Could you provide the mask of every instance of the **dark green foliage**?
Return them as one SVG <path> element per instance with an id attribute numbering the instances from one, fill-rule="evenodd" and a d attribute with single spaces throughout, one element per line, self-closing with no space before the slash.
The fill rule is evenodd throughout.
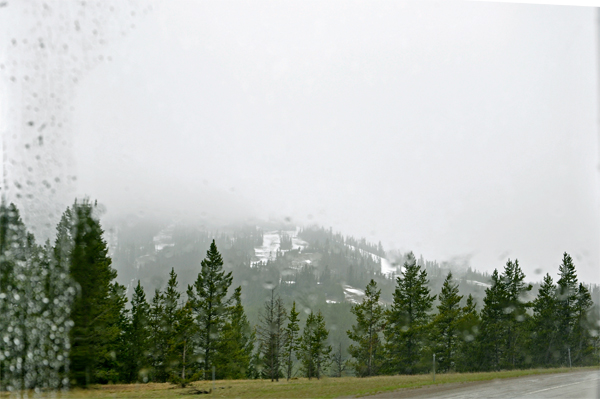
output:
<path id="1" fill-rule="evenodd" d="M 481 313 L 481 333 L 478 338 L 478 343 L 480 346 L 480 366 L 482 370 L 498 370 L 500 369 L 504 346 L 505 328 L 506 330 L 504 307 L 506 300 L 506 292 L 504 283 L 499 275 L 497 270 L 495 269 L 492 275 L 491 287 L 486 289 L 486 295 L 484 299 L 484 307 Z"/>
<path id="2" fill-rule="evenodd" d="M 527 323 L 529 317 L 527 310 L 531 307 L 531 303 L 525 300 L 526 295 L 532 289 L 532 285 L 524 283 L 525 275 L 519 265 L 517 259 L 512 263 L 509 258 L 506 264 L 503 275 L 504 285 L 506 292 L 506 296 L 504 308 L 506 327 L 506 351 L 503 364 L 505 368 L 515 368 L 522 367 L 526 364 L 526 359 L 525 355 L 526 351 Z"/>
<path id="3" fill-rule="evenodd" d="M 387 343 L 387 363 L 386 368 L 389 373 L 399 373 L 412 374 L 422 371 L 425 367 L 422 363 L 422 353 L 427 334 L 427 328 L 431 317 L 429 313 L 431 309 L 435 296 L 431 296 L 426 273 L 416 262 L 415 256 L 411 252 L 404 263 L 404 270 L 397 280 L 397 285 L 393 297 L 393 302 L 387 318 L 387 326 L 384 331 Z"/>
<path id="4" fill-rule="evenodd" d="M 71 318 L 74 324 L 70 332 L 71 349 L 70 354 L 70 380 L 80 386 L 87 386 L 92 383 L 113 381 L 119 378 L 111 367 L 114 362 L 114 352 L 112 347 L 119 338 L 120 330 L 118 325 L 121 311 L 123 307 L 122 286 L 114 285 L 113 281 L 116 277 L 116 271 L 112 268 L 107 246 L 103 238 L 103 231 L 98 220 L 94 215 L 95 206 L 85 200 L 81 203 L 76 203 L 65 211 L 57 228 L 57 235 L 55 247 L 55 256 L 59 263 L 68 264 L 71 277 L 78 288 L 78 292 L 71 310 Z"/>
<path id="5" fill-rule="evenodd" d="M 560 363 L 563 365 L 569 365 L 568 352 L 574 343 L 573 336 L 573 331 L 576 321 L 575 307 L 577 300 L 577 284 L 578 282 L 574 264 L 570 255 L 565 252 L 563 255 L 563 260 L 559 268 L 559 279 L 557 282 L 557 304 L 558 326 L 557 334 L 558 338 L 557 346 L 560 352 Z"/>
<path id="6" fill-rule="evenodd" d="M 477 337 L 479 332 L 481 321 L 478 313 L 476 309 L 476 304 L 472 294 L 467 297 L 466 305 L 461 310 L 460 318 L 457 324 L 457 328 L 459 332 L 459 336 L 458 349 L 456 359 L 456 371 L 462 372 L 469 371 L 474 371 L 478 370 L 479 348 Z"/>
<path id="7" fill-rule="evenodd" d="M 186 353 L 189 348 L 186 347 L 188 341 L 185 337 L 188 328 L 181 328 L 188 323 L 187 314 L 180 305 L 181 294 L 177 289 L 178 286 L 177 275 L 172 267 L 169 275 L 169 279 L 161 297 L 162 301 L 162 314 L 161 321 L 162 345 L 164 348 L 164 359 L 163 361 L 166 378 L 172 379 L 176 376 L 180 376 L 180 366 L 184 357 L 182 352 L 185 348 Z M 187 353 L 186 356 L 190 359 L 194 358 Z"/>
<path id="8" fill-rule="evenodd" d="M 151 374 L 151 380 L 155 382 L 163 382 L 168 379 L 168 375 L 166 359 L 167 349 L 167 337 L 164 331 L 164 297 L 162 292 L 157 288 L 150 305 L 149 324 L 151 354 L 150 352 Z"/>
<path id="9" fill-rule="evenodd" d="M 138 279 L 138 283 L 135 288 L 131 302 L 131 318 L 125 330 L 126 353 L 125 372 L 125 379 L 129 382 L 148 382 L 148 375 L 150 344 L 150 331 L 149 326 L 150 306 L 148 305 L 144 291 Z"/>
<path id="10" fill-rule="evenodd" d="M 433 349 L 437 359 L 439 372 L 454 371 L 456 368 L 457 350 L 459 346 L 460 332 L 459 326 L 462 310 L 459 305 L 462 298 L 458 293 L 458 285 L 453 282 L 451 273 L 448 273 L 439 296 L 440 303 L 437 307 L 438 313 L 433 321 L 432 336 L 430 341 L 434 342 Z"/>
<path id="11" fill-rule="evenodd" d="M 195 379 L 193 372 L 196 361 L 194 339 L 197 333 L 197 327 L 194 321 L 193 312 L 190 303 L 188 302 L 182 307 L 177 310 L 175 328 L 175 334 L 172 340 L 168 341 L 168 369 L 171 374 L 170 377 L 171 381 L 178 383 L 183 387 L 188 383 Z"/>
<path id="12" fill-rule="evenodd" d="M 13 204 L 7 205 L 2 201 L 0 207 L 0 337 L 0 391 L 38 388 L 45 389 L 55 389 L 68 386 L 68 380 L 65 375 L 65 369 L 68 365 L 69 331 L 72 324 L 69 318 L 69 310 L 75 293 L 68 275 L 68 266 L 55 261 L 52 248 L 48 243 L 42 247 L 37 245 L 33 235 L 28 232 L 20 217 L 17 207 Z"/>
<path id="13" fill-rule="evenodd" d="M 365 292 L 365 296 L 361 304 L 352 305 L 351 312 L 356 318 L 356 323 L 347 333 L 348 337 L 356 343 L 348 347 L 348 352 L 353 358 L 350 364 L 357 376 L 371 376 L 379 374 L 383 362 L 384 354 L 384 349 L 382 341 L 382 332 L 385 322 L 383 306 L 379 303 L 381 290 L 378 290 L 375 281 L 372 280 L 367 286 Z M 341 351 L 339 356 L 341 360 Z"/>
<path id="14" fill-rule="evenodd" d="M 288 381 L 292 377 L 294 364 L 294 360 L 297 356 L 297 352 L 299 348 L 299 333 L 300 329 L 299 324 L 299 312 L 296 311 L 296 304 L 294 300 L 289 313 L 287 326 L 285 327 L 284 334 L 282 353 L 285 371 L 285 375 Z"/>
<path id="15" fill-rule="evenodd" d="M 590 293 L 586 286 L 580 283 L 577 290 L 576 297 L 576 301 L 574 307 L 574 321 L 572 343 L 572 359 L 574 364 L 579 365 L 588 365 L 593 364 L 591 360 L 593 353 L 593 349 L 592 338 L 590 334 L 592 327 L 588 319 L 593 304 Z"/>
<path id="16" fill-rule="evenodd" d="M 201 270 L 195 283 L 188 287 L 187 295 L 198 327 L 198 345 L 200 349 L 200 360 L 206 373 L 210 370 L 213 364 L 213 360 L 219 344 L 219 339 L 224 325 L 227 319 L 230 301 L 226 299 L 227 292 L 232 282 L 232 272 L 227 273 L 223 272 L 223 260 L 213 240 L 205 258 L 201 263 Z"/>
<path id="17" fill-rule="evenodd" d="M 192 343 L 192 329 L 187 325 L 191 323 L 188 319 L 190 309 L 184 309 L 180 302 L 181 294 L 177 289 L 177 275 L 172 268 L 167 285 L 164 291 L 156 290 L 150 309 L 149 323 L 151 340 L 152 380 L 162 382 L 171 380 L 180 382 L 185 368 L 182 363 L 184 359 L 188 363 L 194 358 L 193 351 L 189 349 L 194 347 Z"/>
<path id="18" fill-rule="evenodd" d="M 560 352 L 557 345 L 558 337 L 557 333 L 558 325 L 556 287 L 550 274 L 546 274 L 537 296 L 533 303 L 533 316 L 531 322 L 531 345 L 530 350 L 535 364 L 547 367 L 557 365 L 560 359 Z"/>
<path id="19" fill-rule="evenodd" d="M 221 379 L 234 379 L 247 378 L 249 369 L 252 352 L 254 345 L 254 335 L 246 316 L 241 301 L 241 286 L 235 289 L 232 299 L 233 303 L 230 312 L 229 320 L 224 325 L 215 361 L 217 368 L 217 377 Z"/>
<path id="20" fill-rule="evenodd" d="M 166 273 L 151 284 L 165 287 L 157 290 L 149 305 L 143 287 L 150 279 L 140 276 L 128 309 L 124 286 L 117 283 L 95 207 L 86 200 L 67 209 L 59 222 L 55 247 L 37 245 L 24 226 L 14 205 L 0 204 L 0 330 L 4 335 L 0 342 L 0 390 L 30 388 L 55 389 L 73 382 L 84 387 L 91 383 L 169 381 L 183 385 L 209 375 L 215 365 L 218 378 L 292 378 L 296 360 L 300 360 L 302 372 L 309 378 L 322 376 L 333 361 L 332 376 L 341 376 L 347 363 L 359 377 L 388 372 L 418 373 L 430 371 L 431 353 L 436 353 L 439 371 L 475 371 L 544 366 L 569 365 L 577 366 L 599 364 L 598 314 L 591 298 L 597 298 L 599 288 L 578 283 L 572 257 L 564 253 L 557 284 L 546 274 L 533 303 L 528 302 L 532 286 L 524 283 L 525 277 L 517 261 L 508 261 L 501 276 L 494 270 L 479 314 L 474 299 L 484 290 L 464 280 L 487 282 L 487 276 L 468 270 L 455 282 L 447 267 L 408 254 L 397 257 L 405 262 L 392 297 L 394 279 L 379 274 L 379 259 L 371 254 L 384 255 L 384 248 L 322 229 L 306 229 L 300 233 L 310 246 L 291 250 L 291 237 L 281 232 L 281 250 L 273 261 L 253 266 L 254 246 L 262 244 L 262 232 L 255 228 L 214 237 L 207 233 L 173 232 L 173 246 L 155 247 L 151 233 L 120 243 L 116 252 L 131 263 L 143 255 L 153 255 L 148 267 L 132 269 L 124 281 L 130 282 L 133 275 L 171 270 L 165 286 Z M 265 281 L 280 281 L 279 295 L 294 298 L 287 325 L 284 304 L 273 291 L 263 310 L 258 333 L 248 320 L 258 320 L 259 307 L 265 300 Z M 190 267 L 182 271 L 187 281 L 207 246 L 208 250 L 195 283 L 188 287 L 188 302 L 183 302 L 174 269 L 184 264 Z M 344 296 L 362 284 L 367 285 L 363 302 L 353 306 Z M 245 285 L 243 307 L 241 286 L 227 299 L 234 266 L 238 283 Z M 432 288 L 441 291 L 436 316 L 430 314 L 434 299 L 430 294 Z M 384 312 L 381 302 L 394 298 L 389 312 Z M 353 362 L 344 362 L 344 348 L 348 348 Z M 461 307 L 458 280 L 467 303 Z M 298 324 L 309 314 L 301 337 Z M 257 351 L 253 351 L 255 335 L 259 336 Z M 328 341 L 337 343 L 334 356 Z M 217 251 L 217 242 L 222 244 L 223 256 Z M 323 309 L 315 315 L 310 309 Z"/>
<path id="21" fill-rule="evenodd" d="M 330 332 L 326 328 L 324 318 L 320 310 L 316 315 L 311 311 L 307 319 L 300 342 L 300 348 L 299 355 L 305 376 L 310 379 L 314 377 L 320 379 L 324 372 L 329 366 L 331 362 L 331 357 L 332 347 L 326 343 Z"/>
<path id="22" fill-rule="evenodd" d="M 275 295 L 275 288 L 271 292 L 271 299 L 265 302 L 264 308 L 258 329 L 258 336 L 261 343 L 262 352 L 263 370 L 264 376 L 272 381 L 278 381 L 281 374 L 281 369 L 284 352 L 283 350 L 285 335 L 284 324 L 287 317 L 286 312 L 280 297 Z"/>

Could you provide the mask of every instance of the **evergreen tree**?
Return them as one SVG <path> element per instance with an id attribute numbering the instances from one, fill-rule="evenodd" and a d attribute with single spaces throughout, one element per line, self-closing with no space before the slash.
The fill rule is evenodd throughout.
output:
<path id="1" fill-rule="evenodd" d="M 478 334 L 481 321 L 478 313 L 476 309 L 476 303 L 471 293 L 467 298 L 466 304 L 461 310 L 461 314 L 457 324 L 457 328 L 460 333 L 460 339 L 458 343 L 457 370 L 461 372 L 470 371 L 474 371 L 478 370 L 479 348 L 476 338 Z"/>
<path id="2" fill-rule="evenodd" d="M 329 332 L 326 328 L 324 319 L 320 310 L 316 315 L 311 311 L 307 319 L 300 342 L 300 356 L 305 375 L 310 379 L 315 377 L 319 380 L 325 369 L 330 365 L 332 348 L 327 342 Z"/>
<path id="3" fill-rule="evenodd" d="M 180 303 L 181 295 L 177 288 L 178 284 L 177 279 L 177 275 L 172 268 L 169 274 L 169 279 L 161 297 L 162 301 L 162 315 L 160 323 L 161 324 L 162 344 L 164 348 L 164 358 L 163 362 L 165 371 L 165 378 L 172 378 L 180 375 L 179 368 L 181 358 L 180 353 L 180 349 L 182 336 L 181 335 L 182 331 L 178 331 L 178 323 L 182 322 L 179 317 L 183 317 L 180 310 Z"/>
<path id="4" fill-rule="evenodd" d="M 534 363 L 543 366 L 548 367 L 554 365 L 559 361 L 560 355 L 557 346 L 557 342 L 558 338 L 557 333 L 558 324 L 557 315 L 557 308 L 556 287 L 550 274 L 546 274 L 541 285 L 536 298 L 533 302 L 533 317 L 531 321 L 531 351 Z"/>
<path id="5" fill-rule="evenodd" d="M 126 330 L 125 338 L 127 354 L 126 369 L 127 374 L 126 379 L 128 382 L 137 381 L 147 382 L 147 369 L 149 365 L 149 340 L 150 336 L 149 325 L 149 321 L 150 307 L 147 303 L 145 293 L 138 279 L 138 283 L 134 290 L 131 302 L 131 318 Z"/>
<path id="6" fill-rule="evenodd" d="M 491 277 L 492 282 L 491 287 L 485 289 L 484 306 L 481 313 L 481 322 L 482 332 L 480 336 L 481 357 L 481 363 L 484 370 L 499 370 L 501 365 L 501 361 L 504 354 L 504 341 L 506 325 L 504 312 L 507 294 L 503 280 L 495 269 Z"/>
<path id="7" fill-rule="evenodd" d="M 70 379 L 78 385 L 85 386 L 95 382 L 104 382 L 115 377 L 114 373 L 108 368 L 113 361 L 111 346 L 118 338 L 120 333 L 118 325 L 123 304 L 120 287 L 111 283 L 116 277 L 116 271 L 112 268 L 107 245 L 103 237 L 103 230 L 94 214 L 96 206 L 85 200 L 81 203 L 75 202 L 73 206 L 65 211 L 57 228 L 57 235 L 55 247 L 55 256 L 58 262 L 69 265 L 70 276 L 79 289 L 71 311 L 71 318 L 74 324 L 70 332 Z"/>
<path id="8" fill-rule="evenodd" d="M 413 254 L 409 253 L 404 264 L 404 270 L 397 280 L 397 285 L 393 295 L 393 302 L 387 318 L 387 327 L 384 331 L 387 343 L 388 363 L 387 368 L 389 372 L 412 374 L 421 370 L 420 363 L 422 359 L 421 353 L 427 333 L 427 328 L 430 318 L 429 312 L 436 296 L 429 295 L 430 291 L 428 287 L 427 273 L 417 264 Z"/>
<path id="9" fill-rule="evenodd" d="M 506 264 L 503 275 L 504 285 L 506 292 L 505 307 L 505 311 L 506 334 L 505 341 L 506 350 L 504 362 L 505 367 L 510 368 L 522 367 L 527 349 L 525 346 L 527 320 L 528 318 L 527 309 L 531 307 L 531 303 L 523 299 L 532 288 L 532 284 L 524 284 L 525 275 L 519 265 L 517 260 L 511 262 L 509 258 Z"/>
<path id="10" fill-rule="evenodd" d="M 150 345 L 151 349 L 150 353 L 151 373 L 152 381 L 157 382 L 165 382 L 168 378 L 166 358 L 168 337 L 165 333 L 164 328 L 164 297 L 162 292 L 157 288 L 150 305 L 149 321 L 148 319 L 150 335 Z"/>
<path id="11" fill-rule="evenodd" d="M 2 201 L 0 209 L 0 330 L 3 336 L 0 342 L 0 388 L 5 389 L 17 390 L 27 388 L 25 380 L 27 357 L 27 342 L 28 296 L 28 285 L 32 254 L 31 240 L 21 219 L 18 210 L 14 204 L 7 205 Z"/>
<path id="12" fill-rule="evenodd" d="M 560 353 L 560 362 L 564 365 L 569 365 L 568 354 L 570 349 L 573 345 L 573 329 L 576 323 L 575 318 L 575 307 L 577 299 L 577 277 L 574 264 L 570 255 L 565 252 L 563 255 L 563 260 L 559 268 L 559 279 L 557 282 L 557 305 L 558 327 L 557 333 L 558 341 L 558 346 Z"/>
<path id="13" fill-rule="evenodd" d="M 230 318 L 223 328 L 218 352 L 215 359 L 218 365 L 217 372 L 218 377 L 224 379 L 235 379 L 246 378 L 248 373 L 254 342 L 254 335 L 246 316 L 241 301 L 241 286 L 235 289 L 233 296 L 233 305 L 230 311 Z"/>
<path id="14" fill-rule="evenodd" d="M 202 364 L 205 372 L 211 370 L 215 354 L 217 350 L 222 329 L 227 319 L 230 301 L 225 299 L 232 280 L 232 272 L 227 273 L 223 272 L 223 261 L 213 239 L 205 259 L 201 263 L 201 270 L 194 285 L 188 287 L 187 293 L 197 324 L 199 336 L 198 343 L 200 347 Z"/>
<path id="15" fill-rule="evenodd" d="M 383 307 L 379 302 L 381 291 L 377 289 L 377 284 L 372 279 L 366 287 L 365 296 L 361 304 L 356 304 L 351 307 L 351 312 L 356 316 L 356 323 L 347 333 L 348 337 L 356 343 L 351 345 L 348 349 L 348 353 L 355 359 L 350 364 L 357 375 L 362 377 L 369 376 L 378 375 L 382 364 L 384 352 L 381 338 L 381 334 L 384 326 L 385 316 Z"/>
<path id="16" fill-rule="evenodd" d="M 576 294 L 576 301 L 574 307 L 573 346 L 572 354 L 573 356 L 573 363 L 579 365 L 586 365 L 591 364 L 590 362 L 593 352 L 592 338 L 590 334 L 592 327 L 588 320 L 589 312 L 593 305 L 590 293 L 586 286 L 580 282 Z"/>
<path id="17" fill-rule="evenodd" d="M 197 327 L 194 321 L 192 308 L 189 301 L 182 307 L 178 308 L 177 312 L 175 328 L 176 340 L 176 346 L 175 348 L 178 358 L 170 363 L 170 368 L 173 372 L 176 365 L 179 365 L 178 374 L 170 376 L 172 380 L 180 383 L 181 387 L 185 387 L 188 382 L 192 381 L 195 377 L 193 373 L 196 356 L 194 350 L 194 338 L 197 334 Z"/>
<path id="18" fill-rule="evenodd" d="M 284 359 L 285 374 L 288 381 L 292 376 L 294 362 L 299 346 L 299 312 L 296 311 L 295 301 L 294 300 L 288 318 L 288 323 L 285 329 L 284 334 L 283 350 L 282 355 Z"/>
<path id="19" fill-rule="evenodd" d="M 433 322 L 433 334 L 434 350 L 437 355 L 438 366 L 440 372 L 449 371 L 454 371 L 456 362 L 458 343 L 460 333 L 458 324 L 461 320 L 461 309 L 459 304 L 463 297 L 459 295 L 458 285 L 452 282 L 452 272 L 449 272 L 443 284 L 439 297 L 440 304 L 437 306 L 438 312 Z"/>
<path id="20" fill-rule="evenodd" d="M 264 370 L 264 375 L 272 380 L 278 381 L 281 374 L 281 367 L 282 349 L 284 337 L 284 323 L 287 315 L 282 302 L 279 296 L 275 296 L 274 288 L 271 292 L 271 299 L 265 302 L 263 312 L 260 318 L 260 325 L 258 329 L 258 335 L 261 342 Z"/>
<path id="21" fill-rule="evenodd" d="M 125 333 L 129 324 L 128 311 L 126 305 L 128 301 L 126 295 L 126 287 L 113 281 L 109 286 L 109 294 L 107 299 L 106 318 L 105 326 L 102 332 L 106 338 L 106 351 L 103 356 L 99 357 L 95 372 L 95 378 L 97 383 L 115 383 L 125 379 L 123 371 L 126 355 L 126 350 L 122 343 L 125 341 Z"/>

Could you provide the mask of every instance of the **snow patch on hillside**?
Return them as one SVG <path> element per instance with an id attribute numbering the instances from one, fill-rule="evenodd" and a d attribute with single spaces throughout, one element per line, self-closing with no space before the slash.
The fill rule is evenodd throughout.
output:
<path id="1" fill-rule="evenodd" d="M 155 251 L 158 252 L 162 250 L 166 247 L 173 247 L 174 244 L 172 236 L 176 225 L 172 224 L 165 228 L 160 231 L 157 235 L 153 237 L 154 247 L 155 245 Z"/>
<path id="2" fill-rule="evenodd" d="M 467 283 L 470 284 L 487 288 L 491 287 L 491 285 L 486 283 L 481 282 L 473 280 L 466 280 Z"/>
<path id="3" fill-rule="evenodd" d="M 349 285 L 342 285 L 343 289 L 345 298 L 346 301 L 352 303 L 360 303 L 365 294 L 363 290 L 355 288 Z"/>
<path id="4" fill-rule="evenodd" d="M 255 260 L 251 262 L 251 266 L 254 266 L 260 263 L 265 263 L 269 261 L 275 260 L 278 251 L 284 253 L 288 251 L 280 249 L 281 240 L 280 231 L 271 231 L 263 233 L 263 244 L 259 247 L 255 247 Z M 299 227 L 294 230 L 281 231 L 281 233 L 291 237 L 292 241 L 292 250 L 302 250 L 308 246 L 308 243 L 298 237 Z"/>
<path id="5" fill-rule="evenodd" d="M 358 249 L 362 255 L 370 255 L 373 260 L 380 263 L 381 267 L 381 273 L 385 275 L 392 275 L 392 276 L 397 274 L 397 268 L 390 261 L 375 254 L 373 254 L 362 249 Z M 356 246 L 345 244 L 349 249 L 356 250 Z"/>

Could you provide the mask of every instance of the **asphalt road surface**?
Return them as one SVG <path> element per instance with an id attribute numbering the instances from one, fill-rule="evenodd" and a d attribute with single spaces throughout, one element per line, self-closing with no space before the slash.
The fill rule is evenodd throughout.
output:
<path id="1" fill-rule="evenodd" d="M 444 384 L 414 389 L 406 389 L 369 396 L 370 399 L 414 398 L 443 399 L 459 399 L 492 398 L 496 399 L 517 398 L 533 399 L 538 398 L 562 398 L 585 399 L 589 398 L 600 399 L 600 370 L 582 371 L 567 373 L 530 376 L 481 382 Z"/>

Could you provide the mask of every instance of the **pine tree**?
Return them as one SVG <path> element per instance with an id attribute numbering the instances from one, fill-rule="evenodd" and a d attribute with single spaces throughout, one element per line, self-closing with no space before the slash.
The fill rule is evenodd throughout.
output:
<path id="1" fill-rule="evenodd" d="M 167 347 L 167 341 L 169 337 L 165 334 L 164 327 L 164 309 L 165 309 L 163 293 L 157 288 L 150 305 L 149 321 L 148 319 L 150 335 L 150 345 L 151 349 L 150 354 L 151 372 L 151 380 L 155 382 L 164 382 L 168 379 L 168 375 L 166 359 Z"/>
<path id="2" fill-rule="evenodd" d="M 106 316 L 106 321 L 103 333 L 106 338 L 106 351 L 98 360 L 96 367 L 95 374 L 96 382 L 101 383 L 115 383 L 124 379 L 124 375 L 123 371 L 126 351 L 122 344 L 125 340 L 125 334 L 129 321 L 126 306 L 128 301 L 126 295 L 126 287 L 113 281 L 109 286 L 109 294 L 107 299 Z"/>
<path id="3" fill-rule="evenodd" d="M 478 370 L 479 352 L 479 348 L 477 338 L 481 321 L 478 313 L 476 309 L 476 303 L 471 293 L 467 298 L 466 304 L 461 310 L 460 318 L 457 324 L 457 328 L 460 333 L 460 339 L 458 343 L 457 371 L 461 372 Z"/>
<path id="4" fill-rule="evenodd" d="M 260 324 L 258 330 L 258 337 L 262 344 L 263 373 L 273 381 L 278 381 L 281 374 L 282 349 L 284 337 L 284 323 L 287 316 L 282 302 L 279 296 L 275 296 L 275 288 L 271 292 L 271 299 L 265 302 L 264 308 L 260 318 Z"/>
<path id="5" fill-rule="evenodd" d="M 294 300 L 288 318 L 288 323 L 285 329 L 282 355 L 284 359 L 285 374 L 288 381 L 292 376 L 294 362 L 299 346 L 299 312 L 296 311 L 295 301 Z"/>
<path id="6" fill-rule="evenodd" d="M 316 315 L 311 311 L 307 319 L 300 342 L 300 356 L 305 375 L 311 380 L 314 376 L 319 380 L 323 373 L 331 363 L 331 356 L 332 348 L 327 342 L 329 332 L 326 328 L 324 319 L 320 310 Z"/>
<path id="7" fill-rule="evenodd" d="M 234 292 L 232 299 L 233 303 L 230 313 L 230 318 L 223 327 L 219 348 L 215 359 L 218 365 L 217 372 L 218 378 L 225 379 L 238 379 L 247 377 L 254 343 L 254 335 L 246 316 L 241 301 L 241 287 L 237 287 Z"/>
<path id="8" fill-rule="evenodd" d="M 579 365 L 586 365 L 591 364 L 590 360 L 593 352 L 592 338 L 590 334 L 592 327 L 588 320 L 589 312 L 593 305 L 593 302 L 589 291 L 584 284 L 579 283 L 576 295 L 576 301 L 574 307 L 573 346 L 573 363 Z"/>
<path id="9" fill-rule="evenodd" d="M 73 206 L 65 211 L 57 228 L 57 235 L 55 247 L 55 257 L 61 264 L 68 264 L 71 277 L 79 290 L 71 311 L 71 318 L 74 324 L 70 332 L 71 349 L 70 354 L 70 377 L 77 385 L 86 386 L 95 382 L 102 382 L 115 377 L 113 372 L 107 368 L 113 362 L 110 345 L 116 341 L 120 333 L 118 326 L 122 304 L 121 291 L 119 286 L 111 284 L 116 277 L 116 271 L 112 268 L 107 245 L 103 238 L 103 231 L 94 214 L 96 206 L 85 200 L 81 203 L 75 202 Z"/>
<path id="10" fill-rule="evenodd" d="M 126 329 L 125 340 L 127 344 L 127 366 L 126 370 L 128 375 L 126 377 L 128 382 L 139 381 L 147 382 L 147 369 L 149 365 L 149 339 L 150 335 L 149 326 L 149 321 L 150 307 L 147 303 L 145 293 L 138 279 L 138 283 L 134 290 L 131 302 L 131 316 L 129 324 Z"/>
<path id="11" fill-rule="evenodd" d="M 171 377 L 172 380 L 179 383 L 184 388 L 188 382 L 194 379 L 193 368 L 195 361 L 194 342 L 194 338 L 197 334 L 197 326 L 194 320 L 192 308 L 189 301 L 183 306 L 177 309 L 175 330 L 176 338 L 176 346 L 175 348 L 178 358 L 172 361 L 169 366 L 171 371 L 175 371 L 175 366 L 179 364 L 179 369 L 177 369 L 177 374 L 173 374 Z"/>
<path id="12" fill-rule="evenodd" d="M 525 275 L 519 265 L 517 260 L 511 262 L 509 258 L 506 264 L 502 278 L 506 292 L 505 305 L 505 319 L 506 327 L 505 344 L 506 350 L 503 365 L 509 368 L 515 368 L 523 366 L 526 350 L 525 344 L 527 320 L 529 317 L 527 310 L 531 307 L 531 303 L 523 299 L 532 288 L 532 284 L 524 284 Z"/>
<path id="13" fill-rule="evenodd" d="M 223 261 L 213 239 L 205 259 L 201 263 L 201 270 L 194 285 L 188 287 L 187 293 L 197 324 L 199 335 L 198 343 L 202 354 L 202 364 L 205 372 L 211 370 L 215 354 L 217 350 L 222 329 L 227 319 L 230 301 L 225 299 L 232 280 L 232 272 L 227 273 L 223 272 Z"/>
<path id="14" fill-rule="evenodd" d="M 570 255 L 565 252 L 563 255 L 563 260 L 559 268 L 559 279 L 557 282 L 557 305 L 558 327 L 557 333 L 558 339 L 558 347 L 560 351 L 560 362 L 564 365 L 569 365 L 568 353 L 573 344 L 573 329 L 575 325 L 575 306 L 577 299 L 577 277 L 574 264 Z"/>
<path id="15" fill-rule="evenodd" d="M 28 286 L 32 254 L 33 250 L 30 237 L 19 215 L 18 209 L 13 203 L 6 207 L 4 201 L 0 204 L 0 330 L 3 336 L 0 342 L 0 388 L 5 389 L 17 390 L 27 388 L 25 380 L 27 357 L 27 343 L 28 295 L 30 290 Z"/>
<path id="16" fill-rule="evenodd" d="M 484 370 L 499 370 L 504 353 L 504 341 L 506 325 L 505 320 L 505 307 L 507 294 L 503 279 L 499 275 L 496 268 L 491 276 L 492 282 L 491 287 L 485 289 L 484 307 L 481 313 L 481 333 L 478 338 L 481 351 L 481 365 Z"/>
<path id="17" fill-rule="evenodd" d="M 536 298 L 533 302 L 533 317 L 531 323 L 531 339 L 532 343 L 531 348 L 534 363 L 543 366 L 547 367 L 555 365 L 559 361 L 560 353 L 557 347 L 557 329 L 558 325 L 557 314 L 557 308 L 556 287 L 550 274 L 546 274 L 541 285 Z"/>
<path id="18" fill-rule="evenodd" d="M 356 316 L 356 323 L 347 333 L 348 337 L 356 343 L 352 345 L 348 348 L 348 352 L 354 359 L 351 365 L 357 375 L 362 377 L 369 376 L 378 375 L 382 364 L 384 352 L 381 336 L 385 321 L 385 315 L 383 307 L 379 302 L 381 291 L 377 289 L 377 285 L 373 279 L 365 288 L 365 296 L 361 304 L 356 304 L 351 307 L 351 312 Z"/>
<path id="19" fill-rule="evenodd" d="M 437 358 L 440 372 L 455 370 L 457 350 L 460 333 L 458 326 L 461 318 L 461 309 L 459 304 L 463 297 L 459 295 L 458 285 L 453 283 L 451 271 L 449 272 L 443 284 L 439 297 L 440 304 L 437 307 L 438 313 L 433 322 L 433 334 L 434 350 L 437 355 Z"/>
<path id="20" fill-rule="evenodd" d="M 177 330 L 180 314 L 180 306 L 181 295 L 177 288 L 178 284 L 177 279 L 177 275 L 172 268 L 169 274 L 169 279 L 161 297 L 162 301 L 162 313 L 161 322 L 162 345 L 164 348 L 164 358 L 163 362 L 165 371 L 165 378 L 172 378 L 180 374 L 179 370 L 180 358 L 179 347 L 181 343 L 181 336 Z"/>
<path id="21" fill-rule="evenodd" d="M 393 302 L 387 318 L 387 326 L 384 332 L 387 343 L 388 362 L 387 368 L 390 373 L 401 373 L 412 374 L 421 370 L 420 364 L 423 344 L 427 335 L 427 328 L 430 318 L 429 312 L 436 296 L 429 295 L 430 291 L 428 287 L 427 273 L 417 264 L 413 254 L 409 253 L 404 264 L 404 270 L 397 280 L 397 285 L 393 295 Z"/>

